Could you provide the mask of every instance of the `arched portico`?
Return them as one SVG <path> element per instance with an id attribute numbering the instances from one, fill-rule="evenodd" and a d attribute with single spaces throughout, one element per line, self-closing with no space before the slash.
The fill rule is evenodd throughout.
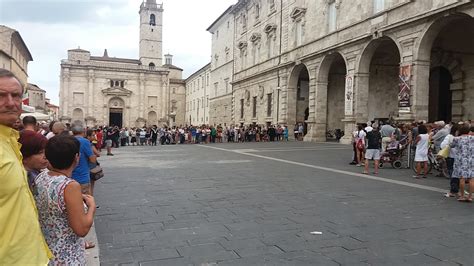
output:
<path id="1" fill-rule="evenodd" d="M 401 59 L 399 46 L 394 40 L 388 37 L 384 37 L 372 41 L 367 45 L 360 56 L 356 71 L 355 100 L 355 118 L 357 123 L 365 123 L 369 121 L 392 119 L 396 118 L 402 105 L 409 105 L 409 98 L 403 103 L 399 97 L 400 89 L 400 63 Z"/>
<path id="2" fill-rule="evenodd" d="M 287 108 L 287 124 L 290 132 L 292 132 L 295 124 L 301 124 L 305 125 L 305 135 L 307 131 L 307 122 L 309 118 L 309 112 L 310 104 L 309 106 L 310 77 L 310 73 L 308 67 L 302 63 L 295 66 L 292 70 L 288 81 L 287 94 L 288 103 Z"/>
<path id="3" fill-rule="evenodd" d="M 415 47 L 415 55 L 417 66 L 415 70 L 416 82 L 414 97 L 417 118 L 432 121 L 438 120 L 453 121 L 458 121 L 472 118 L 474 114 L 474 108 L 469 100 L 474 97 L 474 48 L 474 19 L 469 15 L 462 13 L 456 13 L 436 19 L 425 28 Z"/>

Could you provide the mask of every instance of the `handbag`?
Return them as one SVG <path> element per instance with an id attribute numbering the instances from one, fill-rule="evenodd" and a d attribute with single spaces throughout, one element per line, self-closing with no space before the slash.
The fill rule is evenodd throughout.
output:
<path id="1" fill-rule="evenodd" d="M 450 147 L 448 144 L 447 146 L 439 151 L 437 155 L 438 156 L 443 158 L 447 158 L 449 155 L 450 151 Z"/>
<path id="2" fill-rule="evenodd" d="M 90 169 L 90 178 L 95 181 L 99 180 L 100 179 L 104 176 L 103 170 L 99 164 L 96 165 L 96 166 Z"/>

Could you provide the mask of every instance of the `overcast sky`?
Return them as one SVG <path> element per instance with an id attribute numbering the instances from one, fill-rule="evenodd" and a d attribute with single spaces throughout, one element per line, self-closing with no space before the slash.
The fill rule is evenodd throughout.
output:
<path id="1" fill-rule="evenodd" d="M 58 105 L 60 60 L 67 58 L 67 50 L 79 47 L 90 51 L 92 55 L 101 56 L 107 47 L 109 56 L 127 58 L 138 59 L 139 31 L 139 18 L 138 11 L 142 0 L 0 0 L 0 24 L 13 28 L 19 31 L 34 59 L 28 66 L 29 82 L 36 84 L 47 91 L 47 96 L 54 103 Z M 173 64 L 184 69 L 183 78 L 185 78 L 209 62 L 211 57 L 211 34 L 205 30 L 231 5 L 235 4 L 238 0 L 156 0 L 164 3 L 163 48 L 163 54 L 170 53 L 174 55 Z"/>

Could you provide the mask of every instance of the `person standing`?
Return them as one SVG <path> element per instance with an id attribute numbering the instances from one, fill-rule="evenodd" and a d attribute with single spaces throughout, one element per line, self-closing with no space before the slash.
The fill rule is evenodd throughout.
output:
<path id="1" fill-rule="evenodd" d="M 22 120 L 22 121 L 24 128 L 23 130 L 28 131 L 37 132 L 37 119 L 33 116 L 25 116 Z"/>
<path id="2" fill-rule="evenodd" d="M 366 136 L 367 140 L 367 148 L 365 154 L 365 164 L 364 169 L 365 167 L 364 174 L 369 174 L 369 160 L 374 160 L 374 174 L 377 175 L 378 173 L 379 164 L 380 158 L 380 151 L 382 142 L 382 138 L 380 133 L 377 128 L 377 125 L 373 125 L 373 127 L 369 128 Z"/>
<path id="3" fill-rule="evenodd" d="M 423 178 L 426 178 L 428 173 L 428 156 L 430 136 L 429 136 L 427 128 L 424 124 L 418 126 L 418 135 L 415 140 L 416 149 L 415 154 L 416 170 L 417 174 L 412 177 L 419 179 L 421 174 L 421 167 L 423 164 L 424 172 Z"/>
<path id="4" fill-rule="evenodd" d="M 13 127 L 21 113 L 21 103 L 23 92 L 23 88 L 20 82 L 11 71 L 0 69 L 0 190 L 0 265 L 46 265 L 52 257 L 51 253 L 41 231 L 34 199 L 28 185 L 26 173 L 22 165 L 22 157 L 18 143 L 19 133 Z"/>
<path id="5" fill-rule="evenodd" d="M 79 162 L 77 166 L 74 170 L 72 174 L 72 178 L 78 182 L 81 186 L 82 192 L 84 194 L 91 195 L 90 180 L 90 172 L 89 163 L 97 164 L 97 160 L 91 148 L 91 142 L 85 138 L 84 126 L 80 125 L 76 125 L 72 127 L 72 131 L 74 136 L 79 141 L 80 145 L 80 158 Z"/>
<path id="6" fill-rule="evenodd" d="M 454 138 L 450 148 L 456 148 L 457 154 L 454 162 L 454 166 L 453 177 L 459 179 L 459 196 L 458 201 L 467 202 L 472 203 L 472 194 L 474 191 L 474 184 L 473 180 L 474 176 L 474 137 L 472 129 L 471 130 L 468 124 L 462 126 L 459 130 L 459 137 Z M 465 197 L 464 193 L 465 183 L 468 179 L 469 188 L 469 192 L 468 197 Z"/>
<path id="7" fill-rule="evenodd" d="M 96 209 L 94 198 L 89 195 L 85 195 L 81 193 L 81 186 L 71 178 L 73 172 L 79 160 L 80 144 L 76 138 L 68 135 L 61 135 L 51 138 L 46 146 L 45 153 L 50 165 L 49 170 L 41 172 L 34 180 L 37 191 L 35 198 L 39 212 L 39 218 L 42 230 L 48 244 L 54 255 L 51 265 L 86 265 L 85 252 L 85 244 L 82 238 L 86 236 L 90 229 L 93 223 L 93 219 Z"/>

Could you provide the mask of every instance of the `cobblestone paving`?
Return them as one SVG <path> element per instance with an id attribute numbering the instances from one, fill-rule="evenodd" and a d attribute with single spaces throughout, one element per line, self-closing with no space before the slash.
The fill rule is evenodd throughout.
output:
<path id="1" fill-rule="evenodd" d="M 279 143 L 196 145 L 181 145 L 150 147 L 127 147 L 114 150 L 116 156 L 100 159 L 107 175 L 96 185 L 96 199 L 101 206 L 96 215 L 95 224 L 100 247 L 101 265 L 348 265 L 474 265 L 474 218 L 473 205 L 445 198 L 441 193 L 407 186 L 368 179 L 345 172 L 333 172 L 247 155 L 254 154 L 360 174 L 363 169 L 348 165 L 351 152 L 347 146 L 336 144 L 291 143 Z M 423 180 L 413 180 L 411 170 L 394 170 L 389 167 L 380 171 L 379 177 L 444 189 L 449 185 L 447 180 L 434 177 Z M 312 231 L 320 231 L 322 235 L 312 235 Z"/>

